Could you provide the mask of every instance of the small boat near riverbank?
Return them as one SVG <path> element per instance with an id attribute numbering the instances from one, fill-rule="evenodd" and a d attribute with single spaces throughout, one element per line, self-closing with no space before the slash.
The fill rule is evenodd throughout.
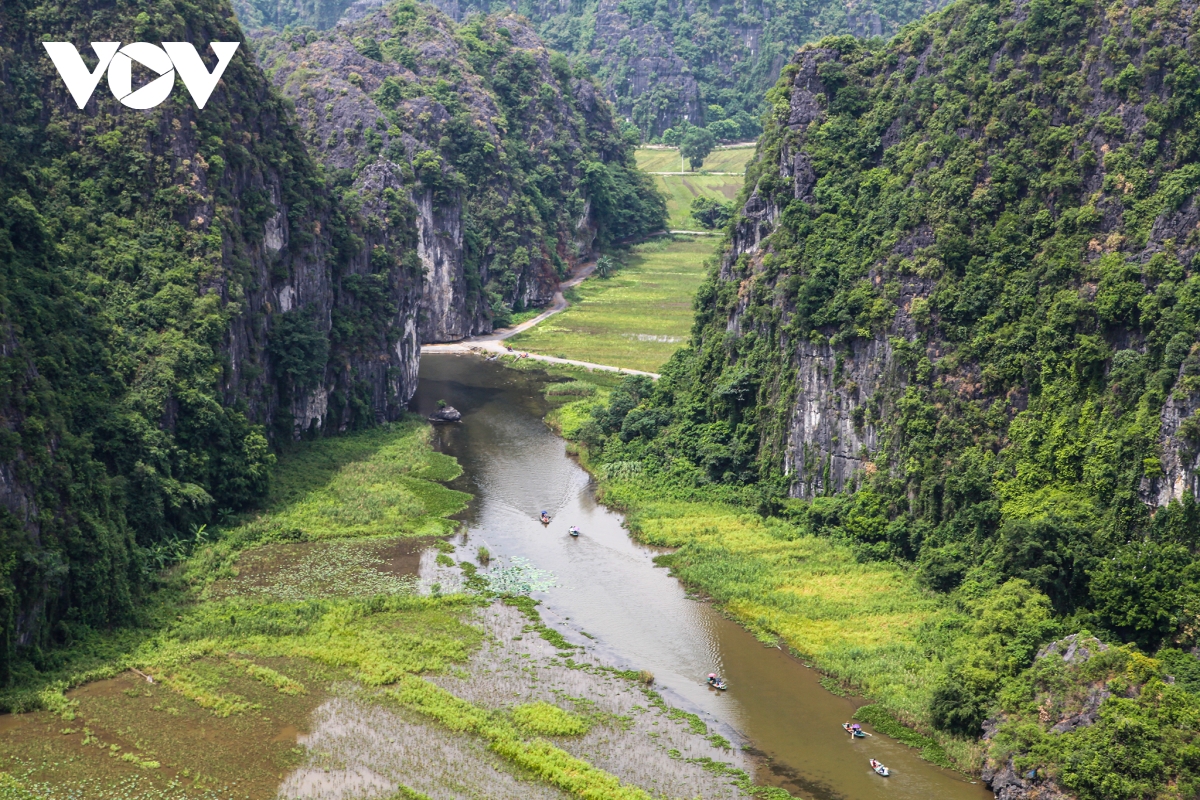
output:
<path id="1" fill-rule="evenodd" d="M 870 759 L 871 766 L 874 772 L 883 777 L 888 777 L 890 774 L 888 768 L 881 763 L 874 759 Z"/>
<path id="2" fill-rule="evenodd" d="M 841 727 L 854 738 L 865 738 L 867 734 L 864 732 L 858 724 L 852 724 L 847 722 Z"/>
<path id="3" fill-rule="evenodd" d="M 574 537 L 578 537 L 580 534 L 580 529 L 576 526 L 571 526 L 569 529 L 570 536 Z"/>

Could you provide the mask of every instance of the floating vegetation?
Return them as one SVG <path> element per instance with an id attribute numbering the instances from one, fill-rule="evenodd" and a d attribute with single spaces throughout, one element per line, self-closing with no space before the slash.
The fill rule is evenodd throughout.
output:
<path id="1" fill-rule="evenodd" d="M 308 599 L 355 596 L 414 594 L 418 587 L 417 571 L 421 552 L 428 540 L 389 537 L 384 539 L 350 540 L 267 545 L 242 554 L 238 560 L 239 574 L 214 584 L 208 592 L 211 598 L 241 596 L 276 601 L 299 601 Z"/>
<path id="2" fill-rule="evenodd" d="M 489 590 L 496 595 L 527 595 L 537 592 L 545 592 L 557 585 L 552 573 L 535 567 L 526 558 L 514 557 L 509 560 L 510 566 L 496 568 L 485 574 Z"/>

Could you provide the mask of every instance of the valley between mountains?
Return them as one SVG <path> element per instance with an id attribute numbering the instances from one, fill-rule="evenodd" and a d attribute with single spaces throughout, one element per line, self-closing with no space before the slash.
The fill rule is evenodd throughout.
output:
<path id="1" fill-rule="evenodd" d="M 1200 14 L 1193 0 L 924 0 L 507 4 L 389 0 L 11 0 L 0 16 L 0 798 L 930 798 L 1181 800 L 1200 794 L 1200 121 Z M 89 41 L 243 42 L 203 110 L 181 91 L 151 110 L 126 109 L 103 85 L 78 109 L 41 42 L 75 42 L 90 69 Z M 470 353 L 473 337 L 505 338 L 495 352 Z"/>

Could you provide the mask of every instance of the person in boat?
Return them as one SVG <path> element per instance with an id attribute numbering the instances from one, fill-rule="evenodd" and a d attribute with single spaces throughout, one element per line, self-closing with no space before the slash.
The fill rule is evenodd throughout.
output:
<path id="1" fill-rule="evenodd" d="M 547 511 L 544 510 L 540 512 L 540 516 L 542 523 L 550 523 L 550 516 Z"/>
<path id="2" fill-rule="evenodd" d="M 710 673 L 707 681 L 710 686 L 719 687 L 723 682 L 716 674 Z"/>

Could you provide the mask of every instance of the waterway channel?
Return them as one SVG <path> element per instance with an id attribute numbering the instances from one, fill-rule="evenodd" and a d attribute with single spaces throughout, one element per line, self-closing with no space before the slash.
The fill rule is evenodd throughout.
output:
<path id="1" fill-rule="evenodd" d="M 915 750 L 877 733 L 868 739 L 850 740 L 839 728 L 863 701 L 835 696 L 820 686 L 818 673 L 779 649 L 767 647 L 705 602 L 696 599 L 652 560 L 659 552 L 631 540 L 620 516 L 596 502 L 590 477 L 567 453 L 566 443 L 542 422 L 548 408 L 537 375 L 510 370 L 474 356 L 429 354 L 422 357 L 414 410 L 428 415 L 442 399 L 463 412 L 462 423 L 438 428 L 438 447 L 459 459 L 464 471 L 456 486 L 475 496 L 464 515 L 465 529 L 455 541 L 461 558 L 471 558 L 481 544 L 502 561 L 520 557 L 553 575 L 556 586 L 534 596 L 542 600 L 543 617 L 574 641 L 598 648 L 615 666 L 649 670 L 670 703 L 702 715 L 713 727 L 763 755 L 756 779 L 814 800 L 985 800 L 993 795 L 978 783 L 923 761 Z M 730 691 L 721 694 L 704 685 L 710 671 L 729 679 Z M 876 758 L 891 767 L 892 775 L 884 780 L 869 770 L 868 759 Z M 554 518 L 547 528 L 537 518 L 543 508 Z M 572 523 L 582 528 L 577 540 L 566 533 Z"/>

